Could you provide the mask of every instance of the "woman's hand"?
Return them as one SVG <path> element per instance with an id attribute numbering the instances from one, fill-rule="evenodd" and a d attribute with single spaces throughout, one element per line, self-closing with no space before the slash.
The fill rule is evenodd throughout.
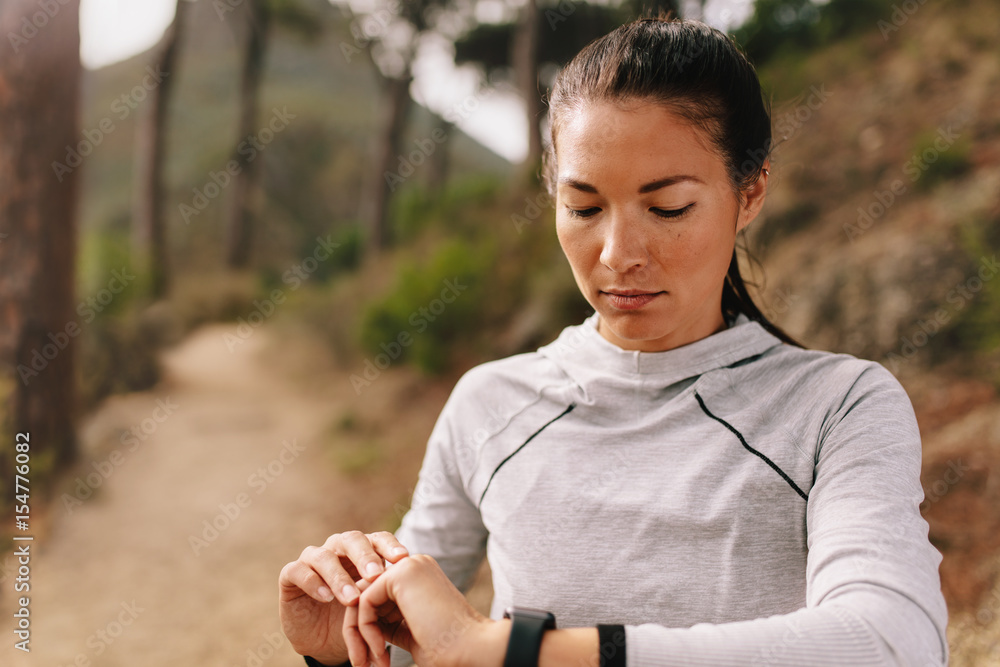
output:
<path id="1" fill-rule="evenodd" d="M 284 632 L 295 651 L 302 655 L 310 655 L 325 664 L 335 665 L 344 662 L 349 656 L 342 632 L 346 607 L 357 605 L 360 596 L 359 583 L 372 581 L 385 571 L 384 561 L 397 562 L 409 555 L 407 549 L 389 532 L 363 534 L 357 530 L 331 535 L 321 547 L 311 546 L 304 548 L 298 559 L 285 565 L 279 576 L 279 614 Z"/>
<path id="2" fill-rule="evenodd" d="M 420 667 L 456 667 L 473 664 L 485 667 L 499 667 L 503 663 L 509 632 L 509 622 L 494 622 L 477 612 L 453 585 L 432 557 L 420 554 L 400 560 L 364 589 L 358 604 L 347 609 L 343 631 L 352 664 L 358 666 L 374 663 L 376 667 L 389 667 L 389 655 L 384 642 L 389 642 L 410 652 Z"/>

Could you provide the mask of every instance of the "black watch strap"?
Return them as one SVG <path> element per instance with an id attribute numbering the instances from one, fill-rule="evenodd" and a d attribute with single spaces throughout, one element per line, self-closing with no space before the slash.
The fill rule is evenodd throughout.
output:
<path id="1" fill-rule="evenodd" d="M 504 617 L 512 620 L 510 636 L 503 667 L 537 667 L 540 648 L 544 632 L 550 629 L 555 629 L 555 617 L 549 612 L 538 610 L 516 607 L 511 607 L 504 611 Z"/>
<path id="2" fill-rule="evenodd" d="M 600 658 L 599 663 L 600 667 L 626 667 L 626 638 L 624 626 L 619 624 L 612 625 L 598 625 L 599 647 Z"/>
<path id="3" fill-rule="evenodd" d="M 345 662 L 335 666 L 329 666 L 322 663 L 315 659 L 310 656 L 303 656 L 306 663 L 309 667 L 351 667 L 351 664 L 349 660 Z"/>

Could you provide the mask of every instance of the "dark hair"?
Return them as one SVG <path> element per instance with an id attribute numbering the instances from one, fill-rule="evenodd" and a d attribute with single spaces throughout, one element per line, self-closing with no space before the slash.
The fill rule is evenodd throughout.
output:
<path id="1" fill-rule="evenodd" d="M 726 164 L 733 189 L 740 198 L 758 180 L 770 155 L 772 138 L 769 107 L 766 103 L 754 68 L 736 44 L 724 33 L 700 22 L 673 20 L 664 17 L 640 19 L 622 26 L 586 46 L 557 76 L 549 97 L 551 137 L 543 159 L 543 181 L 551 196 L 555 198 L 556 140 L 565 114 L 589 101 L 651 101 L 668 106 L 674 112 L 705 130 Z M 740 272 L 735 247 L 723 289 L 722 312 L 728 320 L 742 313 L 785 342 L 800 345 L 763 315 L 749 294 Z"/>

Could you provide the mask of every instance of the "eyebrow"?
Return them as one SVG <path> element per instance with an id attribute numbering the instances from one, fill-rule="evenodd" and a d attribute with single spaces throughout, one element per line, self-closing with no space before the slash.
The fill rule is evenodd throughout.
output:
<path id="1" fill-rule="evenodd" d="M 705 183 L 702 179 L 692 175 L 680 174 L 656 180 L 643 185 L 637 190 L 641 194 L 649 193 L 685 181 L 691 181 L 699 183 Z M 598 190 L 594 185 L 568 177 L 561 177 L 558 182 L 583 192 L 598 194 Z"/>

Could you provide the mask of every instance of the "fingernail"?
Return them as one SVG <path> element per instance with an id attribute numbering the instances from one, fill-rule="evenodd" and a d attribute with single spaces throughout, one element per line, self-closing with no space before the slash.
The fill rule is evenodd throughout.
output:
<path id="1" fill-rule="evenodd" d="M 332 592 L 329 588 L 325 586 L 321 586 L 317 591 L 317 593 L 322 600 L 326 602 L 330 602 L 335 598 Z"/>
<path id="2" fill-rule="evenodd" d="M 347 601 L 351 601 L 356 598 L 358 594 L 356 588 L 350 585 L 345 585 L 342 590 L 342 595 Z"/>
<path id="3" fill-rule="evenodd" d="M 369 563 L 366 567 L 366 572 L 368 576 L 373 576 L 378 575 L 381 571 L 381 567 L 374 561 Z"/>
<path id="4" fill-rule="evenodd" d="M 395 547 L 390 553 L 391 556 L 396 556 L 405 554 L 409 553 L 407 549 L 403 547 Z"/>

